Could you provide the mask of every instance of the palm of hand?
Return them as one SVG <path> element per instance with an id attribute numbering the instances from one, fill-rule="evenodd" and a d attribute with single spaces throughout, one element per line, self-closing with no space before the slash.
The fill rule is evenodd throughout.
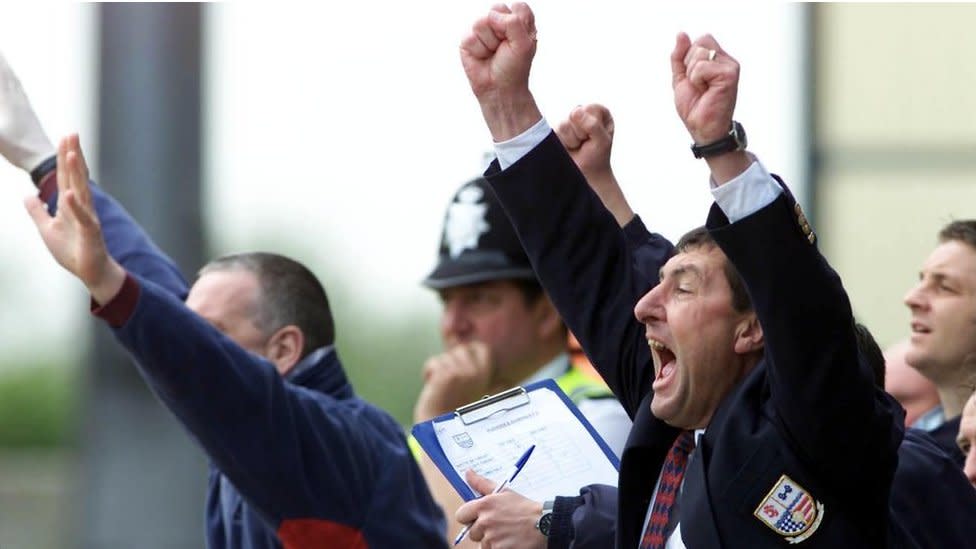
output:
<path id="1" fill-rule="evenodd" d="M 100 279 L 107 254 L 105 250 L 100 228 L 95 215 L 88 205 L 79 204 L 78 198 L 72 191 L 59 196 L 58 212 L 45 227 L 40 227 L 42 239 L 52 255 L 60 265 L 87 284 Z"/>

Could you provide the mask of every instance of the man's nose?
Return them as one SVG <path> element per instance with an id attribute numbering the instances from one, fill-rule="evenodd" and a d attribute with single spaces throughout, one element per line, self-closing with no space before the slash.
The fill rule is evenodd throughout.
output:
<path id="1" fill-rule="evenodd" d="M 661 297 L 663 293 L 661 284 L 659 284 L 643 295 L 634 307 L 634 315 L 639 322 L 644 323 L 651 321 L 663 321 L 666 317 L 665 309 L 661 301 Z"/>

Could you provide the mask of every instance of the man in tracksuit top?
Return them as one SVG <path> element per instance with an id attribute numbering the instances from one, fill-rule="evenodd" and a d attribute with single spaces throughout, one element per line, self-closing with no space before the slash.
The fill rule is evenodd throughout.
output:
<path id="1" fill-rule="evenodd" d="M 162 254 L 119 204 L 89 182 L 77 135 L 62 140 L 55 162 L 49 158 L 35 166 L 45 143 L 50 146 L 14 75 L 0 57 L 1 117 L 13 123 L 0 129 L 0 152 L 15 165 L 33 172 L 42 198 L 30 197 L 27 207 L 53 257 L 81 279 L 91 292 L 93 313 L 108 322 L 118 340 L 133 355 L 152 390 L 189 430 L 211 459 L 206 532 L 208 547 L 244 549 L 272 548 L 303 549 L 340 548 L 445 547 L 443 514 L 434 503 L 397 422 L 386 413 L 356 397 L 334 349 L 332 320 L 325 292 L 312 273 L 298 263 L 274 254 L 253 253 L 221 258 L 205 266 L 190 291 L 171 259 Z"/>

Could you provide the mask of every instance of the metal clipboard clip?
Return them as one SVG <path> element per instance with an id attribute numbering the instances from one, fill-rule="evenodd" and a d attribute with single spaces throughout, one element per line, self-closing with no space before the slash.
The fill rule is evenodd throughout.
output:
<path id="1" fill-rule="evenodd" d="M 481 421 L 501 412 L 506 412 L 530 403 L 531 397 L 523 387 L 519 386 L 493 395 L 485 396 L 480 400 L 455 409 L 455 414 L 465 426 Z"/>

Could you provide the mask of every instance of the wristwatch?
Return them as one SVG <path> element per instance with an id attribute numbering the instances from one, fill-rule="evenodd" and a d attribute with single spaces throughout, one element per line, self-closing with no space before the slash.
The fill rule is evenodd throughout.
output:
<path id="1" fill-rule="evenodd" d="M 544 502 L 542 512 L 535 526 L 540 532 L 544 536 L 548 538 L 550 533 L 550 529 L 552 520 L 552 513 L 555 501 L 552 500 Z"/>
<path id="2" fill-rule="evenodd" d="M 703 145 L 691 144 L 691 150 L 696 158 L 706 158 L 734 151 L 744 150 L 747 146 L 747 139 L 745 131 L 742 125 L 738 121 L 733 121 L 732 126 L 727 135 L 716 141 Z"/>

